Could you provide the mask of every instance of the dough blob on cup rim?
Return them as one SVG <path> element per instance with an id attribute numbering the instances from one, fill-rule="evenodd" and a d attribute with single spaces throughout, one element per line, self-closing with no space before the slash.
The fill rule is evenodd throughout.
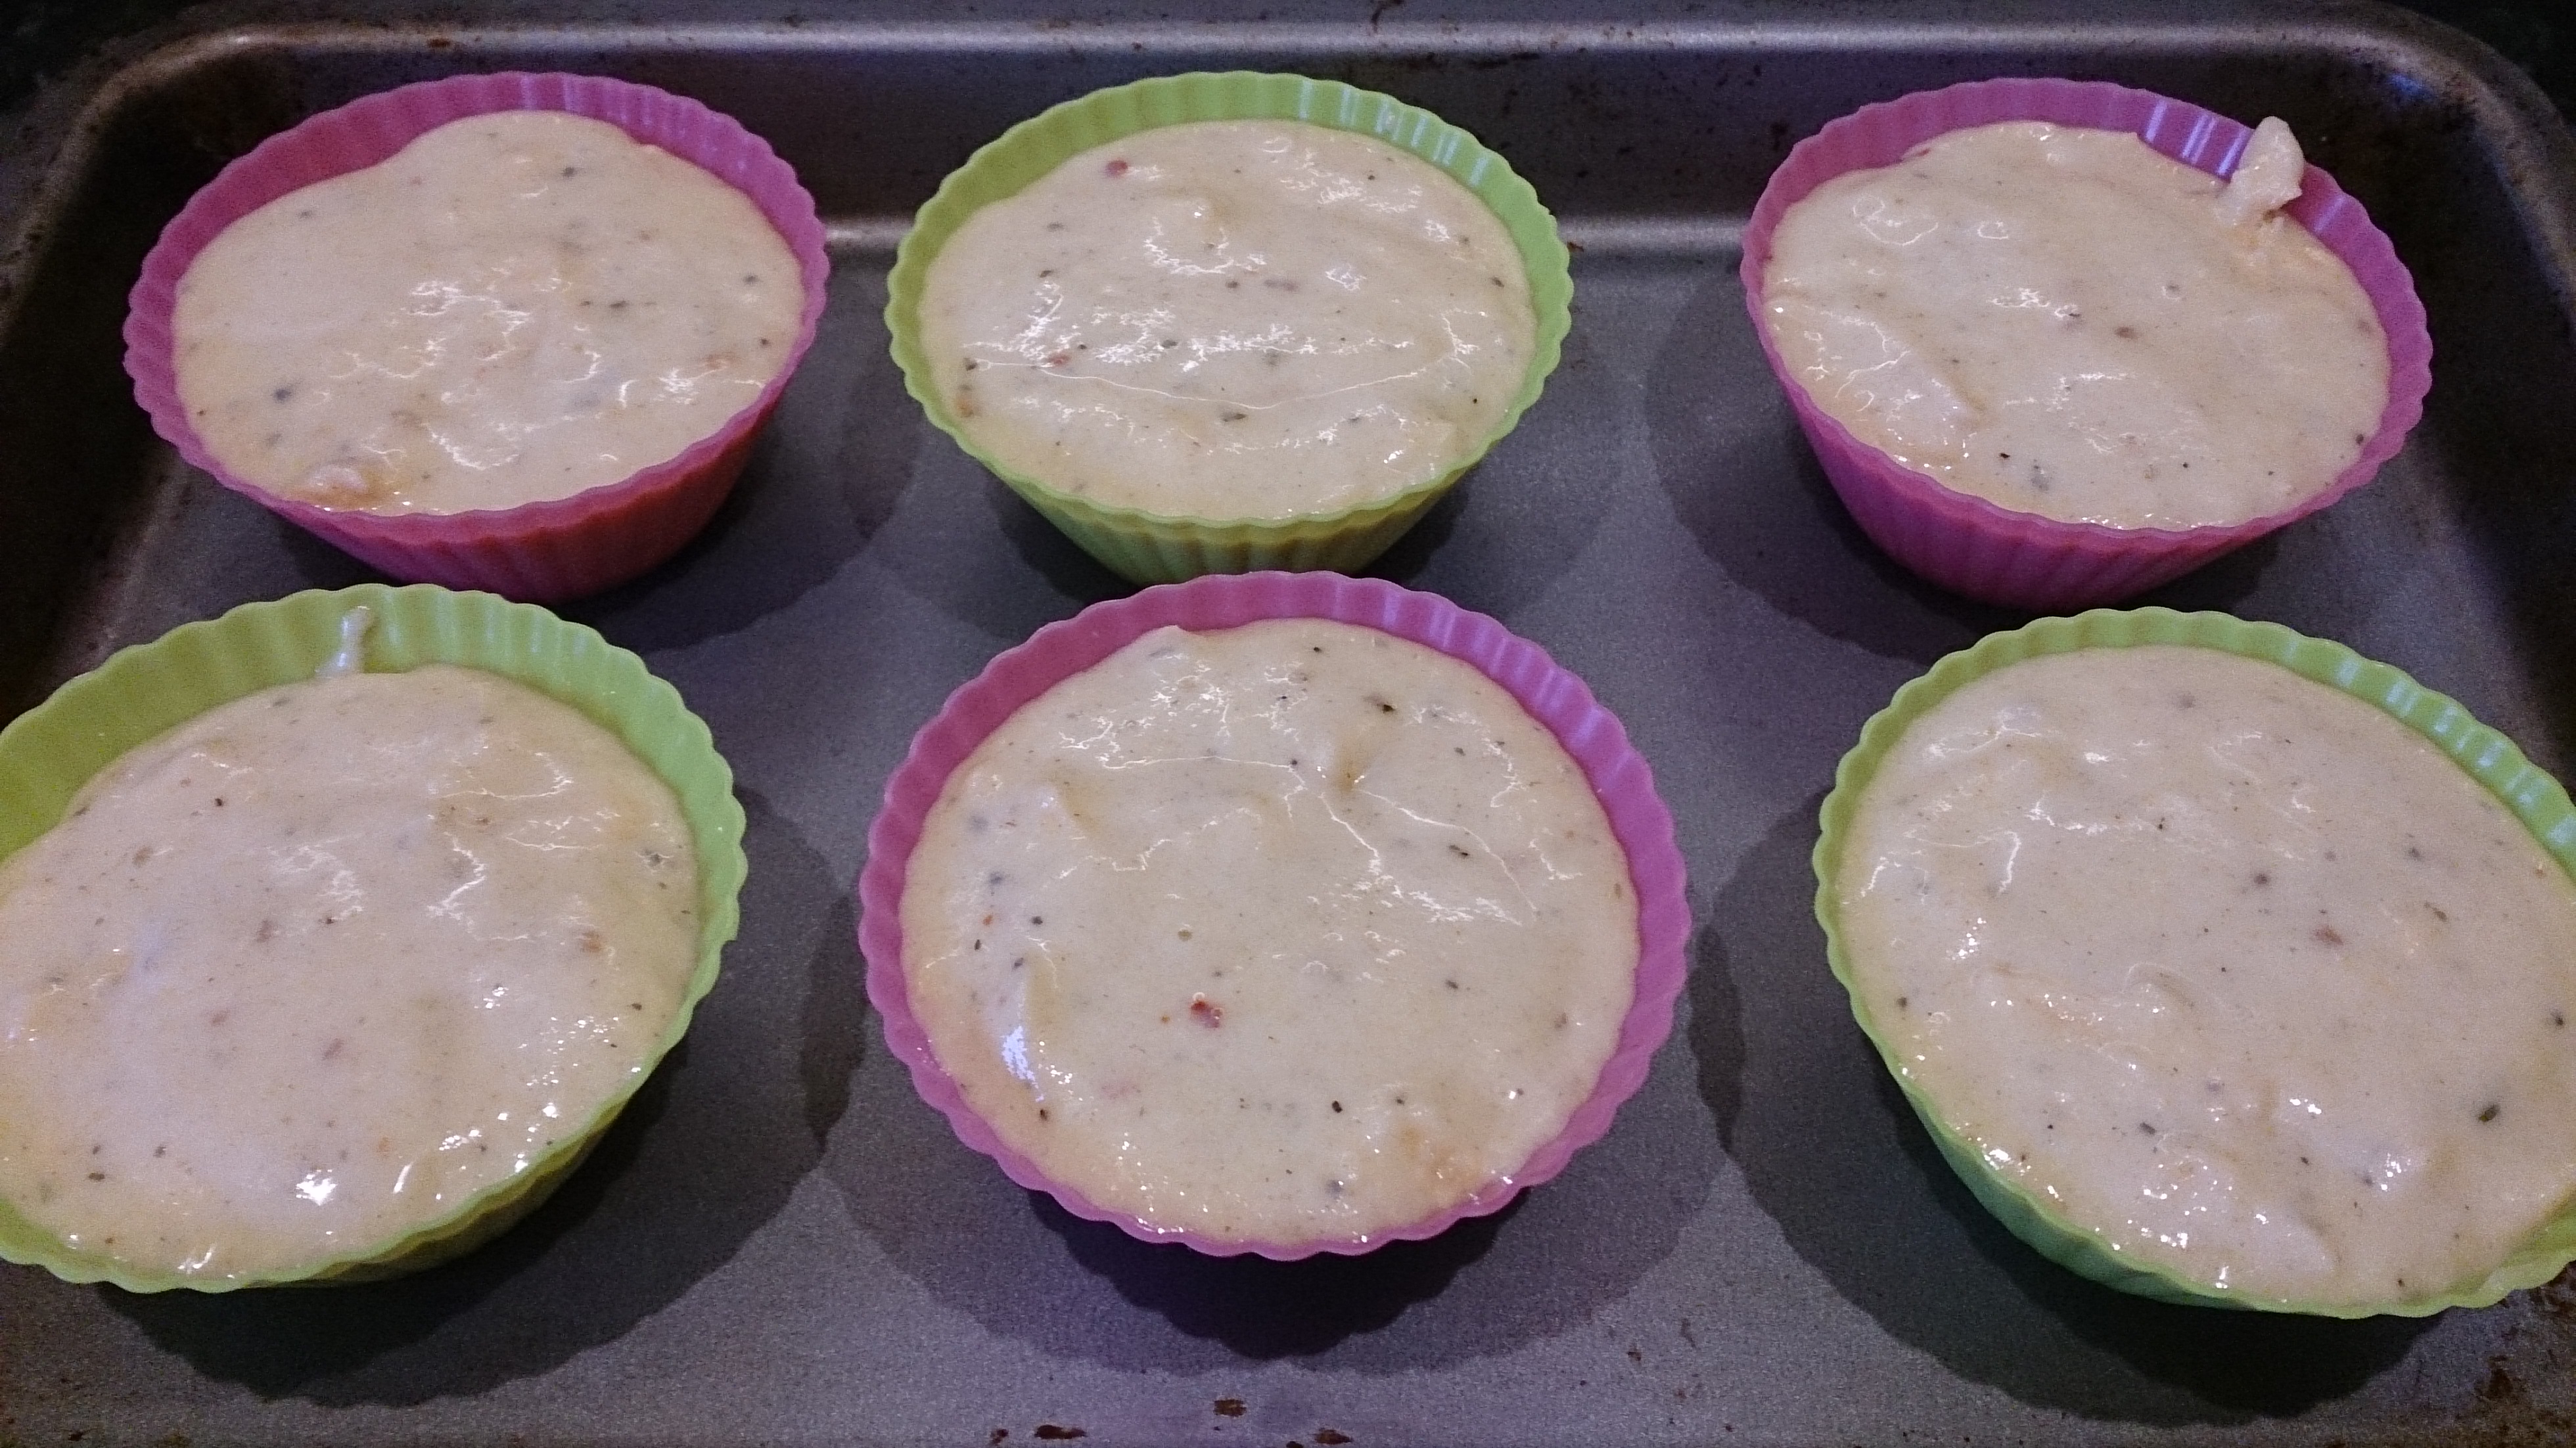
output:
<path id="1" fill-rule="evenodd" d="M 704 527 L 728 494 L 817 331 L 830 269 L 813 200 L 765 140 L 691 98 L 601 76 L 508 72 L 448 77 L 378 92 L 312 116 L 264 140 L 193 195 L 156 241 L 129 296 L 124 364 L 156 433 L 214 480 L 392 576 L 542 603 L 580 597 L 626 581 L 669 558 Z M 269 491 L 235 477 L 210 454 L 178 397 L 172 324 L 178 286 L 198 254 L 236 220 L 297 189 L 384 162 L 423 133 L 452 121 L 509 109 L 561 111 L 610 122 L 635 139 L 688 161 L 749 198 L 798 261 L 803 302 L 781 365 L 753 401 L 668 459 L 571 496 L 476 512 L 387 514 L 327 508 Z"/>
<path id="2" fill-rule="evenodd" d="M 1681 860 L 1648 767 L 1620 726 L 1577 678 L 1495 621 L 1428 594 L 1327 572 L 1213 575 L 1093 606 L 999 656 L 924 726 L 886 787 L 885 804 L 870 830 L 868 862 L 856 883 L 869 998 L 923 1100 L 946 1116 L 961 1142 L 996 1161 L 1015 1183 L 1049 1193 L 1076 1216 L 1110 1223 L 1145 1242 L 1179 1242 L 1211 1255 L 1257 1254 L 1279 1260 L 1370 1251 L 1388 1241 L 1427 1239 L 1466 1217 L 1496 1212 L 1526 1188 L 1555 1177 L 1576 1151 L 1605 1133 L 1617 1108 L 1641 1085 L 1652 1056 L 1671 1030 L 1672 1009 L 1686 973 L 1684 950 L 1690 926 Z M 1100 1207 L 1005 1144 L 939 1063 L 912 1008 L 905 973 L 901 906 L 911 855 L 954 770 L 1020 706 L 1165 624 L 1201 633 L 1280 618 L 1316 618 L 1373 628 L 1461 660 L 1488 676 L 1558 740 L 1590 784 L 1626 857 L 1637 906 L 1638 957 L 1633 996 L 1596 1083 L 1562 1128 L 1521 1166 L 1422 1221 L 1362 1237 L 1281 1241 L 1217 1239 Z"/>
<path id="3" fill-rule="evenodd" d="M 1771 341 L 1763 290 L 1773 231 L 1787 209 L 1834 176 L 1896 163 L 1915 145 L 1950 132 L 2006 121 L 2035 121 L 2135 133 L 2158 153 L 2218 176 L 2231 173 L 2253 127 L 2180 100 L 2113 84 L 2046 78 L 2007 78 L 1964 83 L 1863 106 L 1799 142 L 1770 177 L 1747 223 L 1739 274 L 1757 342 L 1829 480 L 1866 534 L 1905 567 L 1945 589 L 2002 606 L 2054 613 L 2111 603 L 2162 583 L 2326 507 L 2369 480 L 2404 444 L 2430 387 L 2431 338 L 2409 272 L 2361 205 L 2313 163 L 2306 168 L 2302 194 L 2282 210 L 2344 262 L 2371 301 L 2388 346 L 2388 394 L 2376 427 L 2357 456 L 2327 486 L 2285 510 L 2236 523 L 2181 529 L 2119 528 L 2023 513 L 1946 486 L 1861 440 L 1813 400 Z"/>
<path id="4" fill-rule="evenodd" d="M 637 656 L 538 607 L 426 585 L 370 584 L 249 604 L 121 651 L 0 730 L 0 859 L 52 827 L 82 785 L 125 752 L 212 708 L 274 686 L 308 679 L 340 646 L 341 619 L 356 606 L 374 614 L 363 655 L 371 672 L 401 672 L 429 663 L 455 663 L 499 675 L 570 705 L 619 739 L 676 794 L 698 858 L 698 955 L 675 1015 L 627 1083 L 530 1166 L 394 1240 L 330 1253 L 290 1270 L 239 1280 L 212 1281 L 144 1271 L 105 1256 L 71 1249 L 0 1200 L 0 1259 L 44 1268 L 69 1282 L 106 1282 L 136 1292 L 375 1280 L 433 1265 L 478 1246 L 534 1208 L 582 1159 L 685 1029 L 718 972 L 722 949 L 739 928 L 738 896 L 748 865 L 740 844 L 746 819 L 732 793 L 732 775 L 703 724 Z"/>
<path id="5" fill-rule="evenodd" d="M 1385 549 L 1519 421 L 1557 365 L 1570 322 L 1569 254 L 1534 190 L 1499 156 L 1453 125 L 1387 95 L 1293 74 L 1199 72 L 1151 79 L 1090 93 L 1022 121 L 982 148 L 942 182 L 898 247 L 885 314 L 893 354 L 909 391 L 935 426 L 1106 566 L 1135 582 L 1177 581 L 1204 573 L 1278 569 L 1358 569 Z M 999 463 L 966 437 L 939 392 L 921 342 L 918 312 L 931 260 L 975 210 L 1018 193 L 1074 155 L 1145 130 L 1210 120 L 1292 120 L 1365 135 L 1413 154 L 1451 176 L 1488 206 L 1514 241 L 1526 269 L 1535 327 L 1531 362 L 1518 392 L 1493 429 L 1442 473 L 1353 508 L 1272 519 L 1203 518 L 1099 504 Z"/>
<path id="6" fill-rule="evenodd" d="M 2576 1203 L 2567 1204 L 2481 1279 L 2451 1290 L 2365 1303 L 2258 1301 L 2208 1290 L 2180 1274 L 2113 1249 L 2102 1232 L 2069 1219 L 1986 1164 L 1974 1144 L 1945 1125 L 1940 1106 L 1909 1077 L 1858 989 L 1841 927 L 1837 884 L 1855 816 L 1882 763 L 1912 725 L 1967 685 L 2026 659 L 2085 650 L 2181 644 L 2271 663 L 2381 710 L 2423 737 L 2501 804 L 2562 869 L 2576 876 L 2576 806 L 2556 780 L 2528 760 L 2508 738 L 2477 722 L 2459 703 L 2424 687 L 2395 667 L 2366 659 L 2340 644 L 2220 613 L 2183 613 L 2153 607 L 2043 619 L 1949 655 L 1897 691 L 1839 763 L 1834 786 L 1820 810 L 1820 836 L 1810 859 L 1818 882 L 1813 908 L 1826 937 L 1828 964 L 1851 997 L 1852 1013 L 1946 1160 L 1985 1207 L 2026 1244 L 2075 1273 L 2120 1290 L 2172 1303 L 2350 1318 L 2380 1315 L 2425 1316 L 2453 1306 L 2489 1306 L 2511 1291 L 2546 1283 L 2576 1259 Z"/>

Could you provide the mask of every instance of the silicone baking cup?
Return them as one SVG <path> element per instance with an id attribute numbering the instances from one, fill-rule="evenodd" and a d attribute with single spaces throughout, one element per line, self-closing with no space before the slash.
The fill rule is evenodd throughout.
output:
<path id="1" fill-rule="evenodd" d="M 2378 1315 L 2425 1316 L 2450 1307 L 2490 1306 L 2509 1292 L 2546 1283 L 2576 1259 L 2576 1203 L 2563 1208 L 2515 1252 L 2480 1278 L 2420 1296 L 2363 1304 L 2247 1300 L 2114 1249 L 2105 1234 L 2069 1219 L 1987 1164 L 1974 1144 L 1948 1123 L 1939 1103 L 1917 1087 L 1854 987 L 1850 962 L 1839 926 L 1836 880 L 1854 814 L 1878 769 L 1909 726 L 1973 681 L 2025 659 L 2080 650 L 2163 644 L 2201 647 L 2277 664 L 2380 709 L 2425 737 L 2509 810 L 2563 869 L 2576 876 L 2576 808 L 2559 782 L 2529 761 L 2507 737 L 2477 722 L 2463 707 L 2392 666 L 2372 661 L 2339 644 L 2221 613 L 2145 608 L 2040 620 L 1951 654 L 1899 690 L 1842 760 L 1821 811 L 1821 834 L 1812 856 L 1818 884 L 1814 907 L 1825 934 L 1830 968 L 1851 994 L 1853 1013 L 1953 1171 L 2009 1230 L 2052 1261 L 2113 1288 L 2167 1302 L 2349 1318 Z"/>
<path id="2" fill-rule="evenodd" d="M 718 973 L 721 951 L 738 929 L 737 898 L 748 868 L 741 842 L 746 817 L 732 793 L 732 775 L 703 724 L 637 656 L 540 608 L 436 587 L 370 584 L 245 605 L 118 653 L 0 731 L 0 860 L 54 827 L 82 785 L 121 754 L 214 707 L 274 686 L 306 679 L 339 648 L 342 617 L 361 604 L 374 613 L 362 655 L 368 672 L 400 672 L 434 662 L 464 665 L 505 676 L 571 705 L 616 735 L 677 794 L 699 859 L 700 953 L 675 1017 L 625 1087 L 526 1169 L 399 1238 L 323 1256 L 294 1270 L 245 1278 L 207 1279 L 141 1269 L 107 1255 L 74 1249 L 0 1199 L 0 1259 L 43 1267 L 70 1282 L 105 1281 L 136 1292 L 373 1280 L 433 1265 L 487 1241 L 539 1204 L 581 1161 L 664 1054 L 680 1040 Z"/>
<path id="3" fill-rule="evenodd" d="M 1133 582 L 1177 581 L 1206 573 L 1275 569 L 1356 571 L 1384 551 L 1520 420 L 1557 364 L 1570 323 L 1570 259 L 1552 218 L 1529 184 L 1465 131 L 1384 94 L 1293 74 L 1187 73 L 1114 87 L 1060 104 L 1009 129 L 945 179 L 898 248 L 885 315 L 893 353 L 911 394 L 936 426 L 1100 562 Z M 966 436 L 937 389 L 921 345 L 918 312 L 929 265 L 973 211 L 1016 194 L 1075 154 L 1140 131 L 1189 122 L 1246 119 L 1294 120 L 1367 135 L 1420 156 L 1477 195 L 1505 225 L 1526 266 L 1536 330 L 1534 352 L 1520 390 L 1493 429 L 1450 467 L 1387 497 L 1342 510 L 1271 519 L 1223 519 L 1161 514 L 1093 502 L 1001 464 Z"/>
<path id="4" fill-rule="evenodd" d="M 726 115 L 652 87 L 590 75 L 500 73 L 452 77 L 378 93 L 307 119 L 229 164 L 164 230 L 129 298 L 125 366 L 157 433 L 214 479 L 395 578 L 491 591 L 531 602 L 568 600 L 624 582 L 669 557 L 705 526 L 741 472 L 756 437 L 812 340 L 822 311 L 829 266 L 812 198 L 766 142 Z M 380 514 L 322 507 L 257 488 L 221 466 L 192 427 L 177 392 L 171 323 L 179 282 L 199 253 L 232 222 L 295 190 L 380 163 L 426 131 L 463 117 L 509 110 L 558 110 L 602 120 L 709 172 L 751 198 L 798 259 L 804 299 L 798 327 L 780 370 L 751 404 L 677 454 L 615 482 L 568 497 L 503 509 L 439 514 Z"/>
<path id="5" fill-rule="evenodd" d="M 2390 241 L 2328 174 L 2311 164 L 2289 214 L 2350 267 L 2376 311 L 2389 351 L 2389 391 L 2377 427 L 2354 460 L 2321 490 L 2287 509 L 2240 523 L 2183 529 L 2120 528 L 2039 517 L 1949 488 L 1862 441 L 1819 406 L 1776 351 L 1765 314 L 1763 283 L 1774 230 L 1786 209 L 1838 174 L 1895 164 L 1914 146 L 1950 131 L 2024 119 L 2132 132 L 2161 154 L 2221 177 L 2231 174 L 2252 131 L 2240 122 L 2171 98 L 2106 83 L 2016 78 L 1971 82 L 1864 107 L 1799 143 L 1769 180 L 1747 224 L 1740 272 L 1756 336 L 1829 480 L 1865 533 L 1907 568 L 1942 587 L 1989 602 L 2034 611 L 2060 611 L 2115 601 L 2155 586 L 2329 505 L 2374 476 L 2421 417 L 2432 350 L 2423 309 Z"/>
<path id="6" fill-rule="evenodd" d="M 1214 1256 L 1253 1253 L 1279 1260 L 1369 1251 L 1389 1241 L 1431 1238 L 1463 1218 L 1489 1214 L 1562 1171 L 1574 1152 L 1598 1139 L 1645 1078 L 1651 1058 L 1670 1032 L 1674 1003 L 1683 982 L 1690 920 L 1670 815 L 1619 722 L 1575 675 L 1492 619 L 1426 593 L 1330 573 L 1260 572 L 1149 588 L 1129 598 L 1097 604 L 997 657 L 916 735 L 907 758 L 889 779 L 856 889 L 868 995 L 922 1099 L 946 1116 L 960 1141 L 995 1160 L 1015 1183 L 1050 1194 L 1075 1216 L 1112 1223 L 1145 1242 L 1178 1242 Z M 1593 788 L 1627 857 L 1638 908 L 1639 956 L 1631 1005 L 1594 1088 L 1559 1132 L 1514 1172 L 1494 1178 L 1453 1206 L 1404 1228 L 1356 1237 L 1283 1241 L 1219 1240 L 1099 1207 L 1007 1146 L 970 1106 L 940 1063 L 908 1003 L 900 907 L 909 859 L 949 777 L 991 733 L 1024 705 L 1154 629 L 1169 625 L 1205 633 L 1278 618 L 1321 618 L 1376 629 L 1468 662 L 1497 683 L 1556 736 Z"/>

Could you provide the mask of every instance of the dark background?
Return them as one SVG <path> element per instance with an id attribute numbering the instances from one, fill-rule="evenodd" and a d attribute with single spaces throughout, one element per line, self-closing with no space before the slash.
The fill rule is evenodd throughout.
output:
<path id="1" fill-rule="evenodd" d="M 18 106 L 38 82 L 60 71 L 103 42 L 162 20 L 187 7 L 179 0 L 0 0 L 0 113 Z M 2416 0 L 2403 6 L 2476 36 L 2534 77 L 2564 117 L 2576 116 L 2576 7 L 2563 0 Z M 811 0 L 801 7 L 808 14 L 829 13 L 832 0 Z M 1177 12 L 1190 8 L 1184 2 L 1170 7 Z"/>
<path id="2" fill-rule="evenodd" d="M 1965 45 L 1884 68 L 1836 62 L 1829 45 L 1756 90 L 1696 63 L 1550 58 L 1512 132 L 1580 214 L 1679 218 L 1682 251 L 1604 248 L 1584 260 L 1586 323 L 1508 455 L 1405 544 L 1386 571 L 1532 629 L 1622 709 L 1701 863 L 1688 1026 L 1604 1149 L 1501 1218 L 1369 1258 L 1292 1265 L 1174 1257 L 1024 1194 L 948 1134 L 870 1027 L 850 938 L 866 791 L 952 681 L 1080 601 L 1126 592 L 927 431 L 874 338 L 888 220 L 836 281 L 835 346 L 810 357 L 736 511 L 668 575 L 581 611 L 656 660 L 724 740 L 752 817 L 744 934 L 688 1048 L 545 1216 L 445 1273 L 394 1286 L 266 1296 L 130 1298 L 16 1270 L 0 1283 L 0 1446 L 48 1437 L 401 1443 L 637 1434 L 648 1402 L 666 1438 L 896 1437 L 895 1420 L 961 1443 L 1039 1423 L 1118 1423 L 1250 1398 L 1240 1442 L 1316 1441 L 1316 1423 L 1479 1421 L 1492 1439 L 1580 1438 L 1590 1415 L 1686 1413 L 1705 1439 L 1740 1402 L 1899 1433 L 1945 1405 L 1976 1438 L 2250 1441 L 2576 1444 L 2576 1287 L 2523 1294 L 2493 1311 L 2355 1324 L 2201 1312 L 2120 1298 L 2021 1249 L 1944 1166 L 1816 961 L 1810 821 L 1840 746 L 1903 678 L 2010 619 L 1936 595 L 1875 555 L 1835 503 L 1761 361 L 1720 226 L 1675 196 L 1750 196 L 1778 95 L 1805 130 L 1871 92 L 1942 82 Z M 2241 26 L 2226 53 L 2160 36 L 2122 72 L 2230 101 L 2280 95 L 2337 125 L 2436 317 L 2445 385 L 2391 476 L 2329 513 L 2158 596 L 2286 622 L 2412 669 L 2576 778 L 2576 413 L 2565 227 L 2534 239 L 2524 218 L 2576 218 L 2574 144 L 2492 146 L 2444 92 L 2385 85 L 2335 52 L 2279 68 L 2270 30 Z M 117 361 L 126 282 L 161 221 L 216 163 L 304 105 L 441 66 L 410 47 L 426 27 L 532 11 L 613 26 L 677 12 L 831 19 L 907 6 L 946 16 L 1294 10 L 1365 16 L 1376 0 L 211 0 L 0 0 L 0 106 L 43 110 L 24 135 L 0 129 L 0 188 L 72 125 L 60 100 L 169 33 L 239 17 L 405 16 L 392 59 L 345 51 L 329 77 L 268 92 L 200 62 L 130 114 L 17 306 L 44 311 L 0 366 L 0 498 L 170 500 L 156 531 L 81 593 L 92 632 L 41 634 L 66 660 L 252 599 L 352 579 L 357 566 L 179 468 L 144 432 Z M 818 61 L 775 103 L 839 198 L 923 194 L 952 161 L 1042 101 L 1150 64 L 1089 47 L 1012 62 Z M 1747 146 L 1705 147 L 1665 190 L 1585 168 L 1658 129 L 1658 107 L 1605 105 L 1623 83 L 1680 100 Z M 2575 107 L 2558 9 L 2465 3 L 2452 9 Z M 1811 0 L 1820 29 L 1854 17 L 2084 19 L 2088 0 Z M 1492 5 L 1679 10 L 1702 0 L 1412 0 L 1399 18 Z M 1440 106 L 1485 84 L 1480 70 L 1370 66 Z M 721 96 L 776 81 L 692 57 L 653 73 Z M 2228 0 L 2099 0 L 2125 16 L 2205 14 Z M 87 576 L 0 521 L 0 553 Z M 494 61 L 589 57 L 576 39 L 498 48 Z M 838 124 L 849 96 L 884 83 L 871 130 Z M 2087 54 L 2080 40 L 2013 44 L 1986 60 Z M 2286 29 L 2342 0 L 2285 0 Z"/>
<path id="3" fill-rule="evenodd" d="M 2576 117 L 2576 17 L 2576 7 L 2559 0 L 2421 0 L 2403 7 L 2464 30 L 2489 45 L 2531 75 L 2555 103 L 2562 118 Z"/>

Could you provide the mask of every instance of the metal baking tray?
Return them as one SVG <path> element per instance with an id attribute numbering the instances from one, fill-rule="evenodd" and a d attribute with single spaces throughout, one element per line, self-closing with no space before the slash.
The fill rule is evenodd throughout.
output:
<path id="1" fill-rule="evenodd" d="M 1735 275 L 1739 223 L 1789 143 L 1869 99 L 1994 73 L 2102 76 L 2251 117 L 2282 114 L 2393 235 L 2431 312 L 2437 373 L 2425 423 L 2376 483 L 2339 506 L 2155 595 L 2329 634 L 2455 695 L 2562 775 L 2576 755 L 2575 143 L 2525 80 L 2471 42 L 2387 8 L 2316 3 L 2048 11 L 1968 0 L 1927 13 L 1800 6 L 1484 10 L 1286 1 L 1190 17 L 1109 13 L 563 9 L 552 20 L 465 2 L 430 22 L 239 8 L 186 15 L 38 94 L 0 148 L 0 716 L 123 645 L 246 601 L 365 577 L 362 568 L 188 470 L 150 436 L 118 366 L 123 295 L 158 228 L 224 160 L 306 113 L 387 85 L 474 68 L 599 70 L 692 93 L 770 137 L 814 189 L 833 234 L 831 310 L 739 492 L 701 541 L 647 579 L 574 609 L 681 687 L 735 766 L 751 821 L 743 932 L 694 1031 L 568 1188 L 507 1237 L 453 1266 L 378 1287 L 139 1297 L 0 1268 L 0 1444 L 288 1442 L 1349 1443 L 2535 1443 L 2576 1441 L 2576 1282 L 2429 1321 L 2327 1322 L 2158 1306 L 2076 1280 L 2008 1238 L 1941 1165 L 1850 1020 L 1809 910 L 1815 806 L 1864 718 L 1939 655 L 2018 619 L 1918 585 L 1875 553 L 1836 505 L 1757 354 Z M 849 892 L 883 780 L 946 692 L 1043 623 L 1124 591 L 923 422 L 886 355 L 880 312 L 892 243 L 941 175 L 1015 119 L 1092 88 L 1180 68 L 1293 68 L 1387 90 L 1473 129 L 1534 182 L 1580 250 L 1566 360 L 1527 419 L 1376 571 L 1498 616 L 1581 673 L 1628 724 L 1678 818 L 1698 925 L 1683 1020 L 1610 1135 L 1509 1211 L 1360 1259 L 1216 1260 L 1138 1243 L 1012 1186 L 915 1098 L 862 999 Z"/>

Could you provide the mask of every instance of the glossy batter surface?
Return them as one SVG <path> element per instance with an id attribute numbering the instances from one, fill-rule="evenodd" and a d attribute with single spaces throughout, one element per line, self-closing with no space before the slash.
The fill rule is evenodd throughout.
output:
<path id="1" fill-rule="evenodd" d="M 1956 1132 L 2025 1191 L 2117 1247 L 2213 1289 L 2273 1301 L 2359 1305 L 2422 1297 L 2485 1275 L 2576 1191 L 2576 886 L 2495 798 L 2409 728 L 2372 706 L 2276 666 L 2211 650 L 2158 647 L 2083 651 L 2014 664 L 1962 689 L 1909 727 L 1865 793 L 1840 863 L 1838 908 L 1855 984 L 1882 1039 Z"/>
<path id="2" fill-rule="evenodd" d="M 1785 363 L 1819 405 L 1863 441 L 1947 485 L 2016 510 L 2070 521 L 2173 528 L 2238 522 L 2278 512 L 2328 487 L 2375 430 L 2388 393 L 2387 345 L 2368 297 L 2340 260 L 2278 209 L 2298 195 L 2304 162 L 2285 125 L 2266 120 L 2230 183 L 2155 153 L 2133 134 L 2026 122 L 1967 129 L 1931 140 L 1891 167 L 1848 173 L 1822 185 L 1783 214 L 1764 276 L 1766 322 Z"/>
<path id="3" fill-rule="evenodd" d="M 1367 136 L 1293 122 L 1201 122 L 1146 131 L 1073 157 L 1017 195 L 976 211 L 932 260 L 920 309 L 923 343 L 938 389 L 967 435 L 1007 466 L 1102 503 L 1204 518 L 1273 518 L 1350 508 L 1447 474 L 1484 442 L 1522 386 L 1536 340 L 1525 265 L 1501 222 L 1474 194 L 1427 162 Z"/>
<path id="4" fill-rule="evenodd" d="M 1164 628 L 1055 688 L 1008 720 L 952 777 L 909 863 L 902 909 L 909 996 L 943 1066 L 1006 1142 L 1099 1205 L 1225 1241 L 1351 1238 L 1418 1222 L 1522 1165 L 1591 1093 L 1627 1010 L 1637 958 L 1636 907 L 1624 856 L 1590 787 L 1553 737 L 1473 667 L 1371 629 L 1298 619 L 1200 635 Z"/>
<path id="5" fill-rule="evenodd" d="M 638 1073 L 669 1023 L 697 959 L 696 872 L 688 834 L 671 791 L 611 735 L 566 706 L 489 674 L 436 665 L 405 674 L 350 674 L 267 691 L 216 709 L 125 755 L 85 788 L 62 823 L 0 865 L 0 1197 L 73 1244 L 149 1268 L 216 1279 L 269 1272 L 394 1239 L 524 1168 Z"/>
<path id="6" fill-rule="evenodd" d="M 785 361 L 804 301 L 799 266 L 750 199 L 702 169 L 593 119 L 545 110 L 472 116 L 427 132 L 384 163 L 292 192 L 234 223 L 205 248 L 181 279 L 174 318 L 178 389 L 193 426 L 226 469 L 266 490 L 321 506 L 387 513 L 453 513 L 568 497 L 669 459 L 752 403 Z"/>

